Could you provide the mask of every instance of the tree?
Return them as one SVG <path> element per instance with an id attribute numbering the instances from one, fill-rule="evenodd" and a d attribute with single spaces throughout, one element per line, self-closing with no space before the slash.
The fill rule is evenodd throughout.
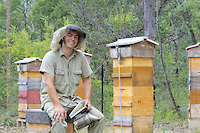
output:
<path id="1" fill-rule="evenodd" d="M 7 0 L 6 6 L 7 10 L 7 35 L 6 33 L 7 41 L 7 69 L 6 73 L 7 83 L 7 106 L 10 105 L 10 93 L 12 84 L 10 79 L 11 77 L 11 63 L 10 50 L 9 50 L 11 46 L 10 35 L 10 28 L 11 22 L 10 7 L 10 0 Z"/>
<path id="2" fill-rule="evenodd" d="M 154 12 L 155 4 L 155 0 L 144 0 L 144 35 L 148 37 L 153 39 L 154 41 L 155 35 L 155 10 Z"/>

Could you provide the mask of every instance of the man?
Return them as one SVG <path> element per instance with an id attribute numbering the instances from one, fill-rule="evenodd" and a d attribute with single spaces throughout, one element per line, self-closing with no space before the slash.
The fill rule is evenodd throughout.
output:
<path id="1" fill-rule="evenodd" d="M 42 108 L 47 111 L 48 115 L 52 118 L 52 125 L 51 132 L 56 133 L 67 133 L 67 123 L 65 120 L 69 112 L 81 101 L 88 106 L 88 109 L 91 114 L 99 118 L 101 120 L 95 121 L 92 125 L 88 130 L 89 133 L 102 133 L 104 124 L 104 117 L 102 113 L 92 106 L 90 100 L 92 89 L 92 85 L 90 75 L 93 73 L 85 57 L 82 52 L 78 51 L 78 49 L 84 50 L 86 42 L 86 35 L 83 29 L 76 25 L 70 24 L 63 27 L 54 32 L 53 37 L 51 44 L 51 50 L 44 56 L 40 71 L 43 75 L 42 79 L 41 94 L 41 98 Z M 80 77 L 83 79 L 84 101 L 77 95 L 75 93 L 79 87 Z"/>

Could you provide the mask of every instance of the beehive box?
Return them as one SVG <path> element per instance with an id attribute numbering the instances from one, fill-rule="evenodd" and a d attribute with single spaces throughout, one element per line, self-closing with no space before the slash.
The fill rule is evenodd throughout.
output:
<path id="1" fill-rule="evenodd" d="M 40 74 L 39 69 L 41 65 L 42 61 L 40 58 L 36 57 L 31 57 L 33 58 L 25 58 L 22 60 L 15 62 L 16 65 L 17 63 L 17 71 L 19 72 L 18 77 L 18 96 L 19 100 L 18 109 L 18 117 L 21 118 L 25 118 L 25 110 L 28 109 L 40 109 L 40 105 L 41 103 L 40 98 L 40 94 L 41 80 L 42 74 Z"/>
<path id="2" fill-rule="evenodd" d="M 107 47 L 110 47 L 110 55 L 113 60 L 113 72 L 112 76 L 113 78 L 113 109 L 114 107 L 113 114 L 113 118 L 114 132 L 121 132 L 120 119 L 119 120 L 120 112 L 120 102 L 119 98 L 121 93 L 121 112 L 123 120 L 122 121 L 122 125 L 123 131 L 128 133 L 137 132 L 152 132 L 153 120 L 153 109 L 154 105 L 153 96 L 153 59 L 155 56 L 155 46 L 159 44 L 145 37 L 136 37 L 134 38 L 120 39 L 116 42 L 107 45 Z M 120 56 L 120 69 L 121 89 L 120 93 L 119 90 L 119 65 L 117 51 L 116 47 L 118 47 Z M 125 121 L 125 118 L 129 120 L 128 125 Z"/>
<path id="3" fill-rule="evenodd" d="M 39 109 L 27 109 L 26 112 L 26 118 L 27 128 L 29 133 L 49 133 L 51 129 L 51 120 L 46 111 Z M 72 133 L 74 133 L 75 132 L 74 127 L 72 122 L 68 122 L 67 132 Z"/>
<path id="4" fill-rule="evenodd" d="M 200 72 L 199 74 L 200 70 L 200 43 L 198 43 L 198 44 L 190 46 L 186 48 L 188 57 L 189 59 L 189 94 L 189 128 L 200 128 Z"/>
<path id="5" fill-rule="evenodd" d="M 83 82 L 81 77 L 79 87 L 76 93 L 78 96 L 79 94 L 79 98 L 80 96 L 83 100 L 84 99 L 84 95 L 83 86 Z M 87 54 L 89 53 L 82 52 L 85 56 L 89 64 L 91 63 L 91 60 L 92 54 Z M 81 52 L 81 51 L 80 50 L 80 52 Z"/>

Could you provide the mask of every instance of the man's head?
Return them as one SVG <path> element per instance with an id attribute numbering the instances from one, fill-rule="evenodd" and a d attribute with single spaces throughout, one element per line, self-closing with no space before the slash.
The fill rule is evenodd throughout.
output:
<path id="1" fill-rule="evenodd" d="M 76 30 L 74 30 L 70 29 L 67 34 L 67 35 L 64 36 L 59 43 L 63 49 L 64 47 L 67 48 L 71 49 L 75 48 L 78 43 L 80 35 L 79 34 Z"/>
<path id="2" fill-rule="evenodd" d="M 76 45 L 75 48 L 75 49 L 79 49 L 83 51 L 85 50 L 86 38 L 86 34 L 83 29 L 78 26 L 79 25 L 70 24 L 68 25 L 63 27 L 55 31 L 53 35 L 53 39 L 51 43 L 51 47 L 50 48 L 55 51 L 57 51 L 61 45 L 62 45 L 64 41 L 65 41 L 67 40 L 63 37 L 65 37 L 71 34 L 73 32 L 75 33 L 76 32 L 78 36 L 78 40 Z M 70 31 L 70 34 L 69 33 Z"/>

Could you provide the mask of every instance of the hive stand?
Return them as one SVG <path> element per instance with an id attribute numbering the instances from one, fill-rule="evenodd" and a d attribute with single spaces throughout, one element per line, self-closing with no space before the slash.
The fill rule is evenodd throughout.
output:
<path id="1" fill-rule="evenodd" d="M 186 48 L 188 57 L 189 59 L 189 87 L 188 85 L 189 93 L 189 125 L 189 129 L 195 128 L 199 128 L 200 130 L 200 43 L 198 43 L 198 44 L 190 46 Z"/>
<path id="2" fill-rule="evenodd" d="M 121 133 L 120 105 L 119 94 L 119 86 L 118 65 L 119 67 L 116 46 L 118 46 L 120 51 L 121 63 L 120 67 L 121 89 L 122 123 L 122 129 L 124 133 L 148 133 L 152 132 L 153 124 L 153 113 L 154 109 L 153 92 L 153 59 L 155 56 L 155 45 L 159 44 L 145 37 L 136 37 L 134 38 L 120 39 L 116 42 L 107 45 L 107 47 L 110 47 L 110 55 L 113 60 L 113 75 L 112 73 L 113 81 L 113 129 L 114 133 Z"/>

